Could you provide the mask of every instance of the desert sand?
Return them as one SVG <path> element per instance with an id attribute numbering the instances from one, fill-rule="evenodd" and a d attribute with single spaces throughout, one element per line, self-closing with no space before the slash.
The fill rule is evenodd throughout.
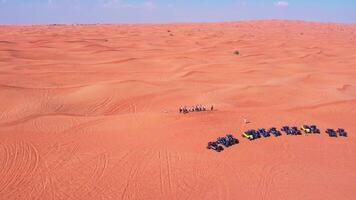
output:
<path id="1" fill-rule="evenodd" d="M 356 140 L 356 25 L 294 21 L 267 20 L 223 23 L 115 25 L 66 25 L 0 26 L 0 199 L 83 199 L 87 200 L 112 199 L 279 199 L 338 199 L 356 199 Z M 241 137 L 243 130 L 254 128 L 288 125 L 299 126 L 304 123 L 317 125 L 323 130 L 321 135 L 283 136 L 249 141 Z M 219 153 L 206 149 L 207 142 L 232 132 L 241 142 Z M 178 106 L 195 104 L 214 105 L 216 111 L 184 114 L 178 114 Z M 350 135 L 346 138 L 330 138 L 323 131 L 328 128 L 343 127 Z M 251 123 L 245 125 L 243 119 L 248 119 Z M 241 55 L 233 54 L 237 49 Z"/>

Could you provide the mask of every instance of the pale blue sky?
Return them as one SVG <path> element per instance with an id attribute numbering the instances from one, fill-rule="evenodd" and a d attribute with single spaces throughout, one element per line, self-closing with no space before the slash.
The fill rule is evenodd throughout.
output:
<path id="1" fill-rule="evenodd" d="M 0 24 L 29 23 L 135 23 L 158 22 L 187 22 L 232 21 L 251 19 L 297 19 L 315 21 L 328 21 L 335 22 L 356 23 L 356 0 L 247 0 L 141 0 L 0 0 Z"/>

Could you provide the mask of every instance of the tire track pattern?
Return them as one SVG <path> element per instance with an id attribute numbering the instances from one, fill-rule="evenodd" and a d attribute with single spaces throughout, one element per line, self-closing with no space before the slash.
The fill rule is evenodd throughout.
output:
<path id="1" fill-rule="evenodd" d="M 39 165 L 39 154 L 35 146 L 30 143 L 22 141 L 18 141 L 10 144 L 0 144 L 0 178 L 0 199 L 9 199 L 15 196 L 22 195 L 22 190 L 31 183 L 34 177 Z"/>

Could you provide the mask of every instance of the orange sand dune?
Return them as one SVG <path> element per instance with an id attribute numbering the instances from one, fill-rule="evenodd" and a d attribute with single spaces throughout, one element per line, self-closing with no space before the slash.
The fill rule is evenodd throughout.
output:
<path id="1" fill-rule="evenodd" d="M 327 23 L 311 23 L 296 21 L 249 21 L 237 23 L 138 25 L 49 26 L 0 26 L 0 199 L 170 199 L 356 199 L 356 144 L 354 134 L 356 130 L 356 26 Z M 281 126 L 285 124 L 298 126 L 304 123 L 316 123 L 321 129 L 343 127 L 349 132 L 349 138 L 329 138 L 324 132 L 320 135 L 271 137 L 251 142 L 241 138 L 241 132 L 250 128 Z M 207 150 L 206 143 L 230 132 L 239 138 L 241 143 L 218 153 Z M 213 112 L 178 114 L 178 106 L 195 104 L 213 105 L 217 110 Z M 242 122 L 245 118 L 252 122 L 246 125 Z M 234 55 L 236 49 L 241 55 Z"/>

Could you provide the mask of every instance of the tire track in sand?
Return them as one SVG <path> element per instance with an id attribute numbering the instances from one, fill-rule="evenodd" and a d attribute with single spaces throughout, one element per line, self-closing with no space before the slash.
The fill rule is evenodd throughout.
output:
<path id="1" fill-rule="evenodd" d="M 33 144 L 27 142 L 21 141 L 17 141 L 12 144 L 8 145 L 0 144 L 1 148 L 0 151 L 2 152 L 0 160 L 2 160 L 0 170 L 0 177 L 2 177 L 0 180 L 0 196 L 5 196 L 9 198 L 13 195 L 20 191 L 22 186 L 30 184 L 34 177 L 35 172 L 38 168 L 39 162 L 39 154 L 37 150 Z"/>
<path id="2" fill-rule="evenodd" d="M 258 195 L 258 199 L 265 200 L 271 199 L 270 197 L 271 187 L 272 189 L 275 185 L 274 181 L 274 177 L 277 176 L 276 172 L 278 172 L 279 167 L 278 169 L 279 164 L 274 163 L 272 164 L 266 164 L 262 169 L 262 173 L 259 177 L 258 184 L 257 182 L 256 194 Z"/>
<path id="3" fill-rule="evenodd" d="M 286 163 L 282 160 L 286 160 L 290 159 L 295 161 L 295 155 L 293 154 L 288 154 L 288 159 L 282 158 L 271 163 L 266 163 L 264 164 L 260 173 L 255 194 L 256 194 L 256 199 L 266 200 L 271 199 L 272 199 L 273 195 L 271 195 L 271 192 L 275 192 L 280 190 L 280 188 L 276 187 L 276 183 L 275 181 L 278 177 L 282 177 L 282 176 L 285 172 L 283 166 Z M 289 143 L 283 142 L 283 145 L 282 145 L 280 150 L 286 152 L 291 152 L 291 148 Z"/>
<path id="4" fill-rule="evenodd" d="M 160 188 L 160 192 L 161 196 L 170 196 L 170 195 L 172 192 L 172 184 L 171 169 L 171 165 L 168 150 L 166 149 L 162 150 L 164 151 L 159 150 L 158 152 L 159 164 L 159 168 Z"/>
<path id="5" fill-rule="evenodd" d="M 104 189 L 100 187 L 100 182 L 104 176 L 108 166 L 108 161 L 109 163 L 108 157 L 106 153 L 102 153 L 97 156 L 94 165 L 90 178 L 87 182 L 76 189 L 77 192 L 72 196 L 78 199 L 86 199 L 87 196 L 94 196 L 99 193 L 103 193 Z M 76 194 L 80 194 L 79 196 Z"/>
<path id="6" fill-rule="evenodd" d="M 139 191 L 130 191 L 131 187 L 131 185 L 134 185 L 134 189 L 139 189 L 136 182 L 135 181 L 136 177 L 138 176 L 140 172 L 143 173 L 144 173 L 145 169 L 146 168 L 148 163 L 146 159 L 153 159 L 152 149 L 149 149 L 142 152 L 144 154 L 141 154 L 142 159 L 140 159 L 140 162 L 137 162 L 133 164 L 130 168 L 129 172 L 123 187 L 123 190 L 120 196 L 121 198 L 119 199 L 139 199 L 136 197 L 132 195 L 139 195 Z M 138 156 L 140 155 L 136 155 L 135 157 Z M 131 155 L 134 156 L 134 154 Z M 135 152 L 138 153 L 140 152 Z"/>
<path id="7" fill-rule="evenodd" d="M 171 168 L 171 160 L 170 155 L 167 149 L 165 149 L 166 161 L 167 169 L 168 185 L 170 193 L 172 190 L 172 180 L 171 173 L 172 175 Z"/>

